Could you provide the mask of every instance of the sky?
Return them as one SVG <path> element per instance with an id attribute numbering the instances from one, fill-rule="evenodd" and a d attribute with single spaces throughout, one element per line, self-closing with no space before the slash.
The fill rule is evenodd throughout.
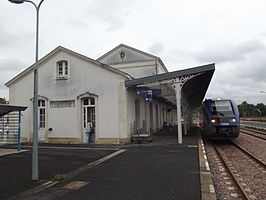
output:
<path id="1" fill-rule="evenodd" d="M 214 75 L 205 98 L 214 98 L 219 97 L 233 99 L 239 104 L 245 101 L 253 104 L 262 103 L 266 104 L 266 0 L 260 0 L 141 0 L 132 0 L 128 1 L 116 0 L 44 0 L 40 10 L 40 24 L 39 59 L 60 45 L 91 58 L 96 59 L 121 43 L 160 57 L 169 71 L 173 71 L 214 63 L 216 68 Z M 6 0 L 1 0 L 0 5 L 0 97 L 8 98 L 8 88 L 3 84 L 35 62 L 35 23 L 36 11 L 31 3 L 13 4 Z M 36 4 L 41 1 L 33 0 Z"/>

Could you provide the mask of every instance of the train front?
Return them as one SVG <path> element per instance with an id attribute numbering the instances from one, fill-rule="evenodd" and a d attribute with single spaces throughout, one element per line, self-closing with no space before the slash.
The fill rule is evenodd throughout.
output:
<path id="1" fill-rule="evenodd" d="M 209 110 L 208 115 L 209 127 L 206 136 L 212 138 L 221 138 L 221 139 L 233 137 L 238 137 L 239 135 L 240 127 L 239 114 L 238 109 L 236 103 L 231 100 L 210 100 L 208 103 Z"/>

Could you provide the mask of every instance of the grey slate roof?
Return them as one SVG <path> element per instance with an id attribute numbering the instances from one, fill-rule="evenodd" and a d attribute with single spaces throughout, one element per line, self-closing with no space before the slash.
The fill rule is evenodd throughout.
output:
<path id="1" fill-rule="evenodd" d="M 196 67 L 187 69 L 170 72 L 156 75 L 144 77 L 132 80 L 126 80 L 125 82 L 125 86 L 128 87 L 135 86 L 141 84 L 149 83 L 157 81 L 167 80 L 174 79 L 178 77 L 195 74 L 204 72 L 209 71 L 215 70 L 215 64 L 213 63 L 214 64 L 210 64 Z"/>
<path id="2" fill-rule="evenodd" d="M 150 76 L 140 78 L 131 80 L 126 80 L 124 85 L 128 88 L 134 88 L 140 86 L 145 86 L 145 85 L 149 88 L 156 89 L 162 89 L 162 94 L 154 97 L 162 99 L 170 105 L 176 105 L 175 92 L 172 86 L 167 87 L 164 85 L 152 86 L 148 86 L 154 82 L 159 82 L 165 80 L 171 80 L 175 79 L 179 77 L 190 75 L 198 75 L 185 82 L 182 88 L 182 94 L 186 101 L 192 109 L 200 106 L 204 98 L 212 78 L 213 74 L 215 70 L 215 63 L 211 64 L 205 65 L 192 68 L 171 72 Z"/>

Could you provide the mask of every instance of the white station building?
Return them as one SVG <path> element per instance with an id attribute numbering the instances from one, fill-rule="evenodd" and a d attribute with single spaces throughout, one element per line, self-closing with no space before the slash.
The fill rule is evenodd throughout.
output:
<path id="1" fill-rule="evenodd" d="M 200 105 L 204 97 L 216 67 L 212 64 L 177 71 L 169 72 L 160 58 L 150 54 L 122 44 L 95 60 L 60 46 L 39 60 L 38 69 L 39 78 L 38 91 L 38 121 L 39 127 L 38 136 L 39 142 L 50 143 L 68 143 L 73 144 L 88 143 L 87 129 L 94 130 L 93 142 L 100 144 L 112 144 L 129 143 L 135 133 L 148 135 L 161 129 L 164 123 L 178 125 L 178 143 L 182 143 L 182 133 L 186 134 L 191 125 L 191 111 Z M 5 84 L 9 89 L 9 101 L 11 105 L 19 105 L 29 107 L 22 113 L 21 134 L 21 140 L 25 142 L 32 142 L 33 128 L 33 76 L 34 64 L 16 76 Z"/>

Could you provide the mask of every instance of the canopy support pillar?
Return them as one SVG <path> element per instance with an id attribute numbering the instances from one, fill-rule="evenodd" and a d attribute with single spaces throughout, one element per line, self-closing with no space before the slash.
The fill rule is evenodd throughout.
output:
<path id="1" fill-rule="evenodd" d="M 178 81 L 174 83 L 175 89 L 176 98 L 177 114 L 177 120 L 178 136 L 178 144 L 182 144 L 182 131 L 181 114 L 181 83 Z"/>

